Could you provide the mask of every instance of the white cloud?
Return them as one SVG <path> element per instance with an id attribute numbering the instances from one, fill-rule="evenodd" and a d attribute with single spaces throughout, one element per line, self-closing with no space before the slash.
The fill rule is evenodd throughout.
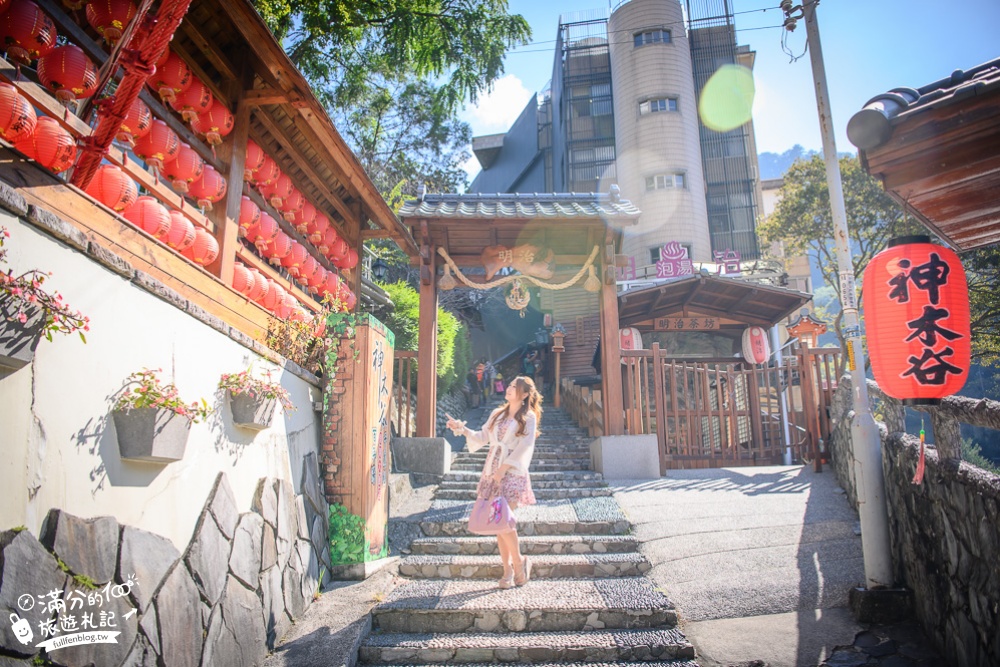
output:
<path id="1" fill-rule="evenodd" d="M 506 132 L 522 111 L 533 93 L 526 88 L 518 77 L 512 74 L 507 74 L 496 81 L 492 89 L 488 94 L 481 96 L 476 104 L 467 106 L 461 115 L 463 120 L 469 123 L 475 136 Z"/>

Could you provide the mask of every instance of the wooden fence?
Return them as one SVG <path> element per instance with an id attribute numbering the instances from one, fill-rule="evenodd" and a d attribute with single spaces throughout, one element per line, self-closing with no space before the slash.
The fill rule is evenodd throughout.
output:
<path id="1" fill-rule="evenodd" d="M 415 383 L 415 377 L 414 368 L 417 357 L 416 351 L 404 351 L 396 350 L 394 356 L 396 365 L 394 377 L 395 384 L 390 409 L 390 420 L 396 436 L 401 437 L 412 437 L 415 432 L 415 412 L 411 403 L 412 390 Z"/>

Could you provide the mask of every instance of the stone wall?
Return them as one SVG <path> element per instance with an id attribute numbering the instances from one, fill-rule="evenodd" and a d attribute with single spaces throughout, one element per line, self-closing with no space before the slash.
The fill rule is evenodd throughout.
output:
<path id="1" fill-rule="evenodd" d="M 1000 533 L 1000 477 L 963 462 L 941 462 L 935 447 L 926 448 L 926 471 L 922 485 L 911 484 L 918 460 L 919 442 L 915 436 L 889 431 L 880 423 L 894 571 L 897 582 L 913 590 L 916 615 L 941 652 L 958 667 L 994 667 L 1000 664 Z M 835 471 L 842 485 L 855 505 L 857 496 L 850 466 L 850 377 L 842 379 L 833 405 L 835 426 L 830 447 Z"/>
<path id="2" fill-rule="evenodd" d="M 268 652 L 307 608 L 330 566 L 327 545 L 327 508 L 319 483 L 316 457 L 311 454 L 304 459 L 299 493 L 285 479 L 259 479 L 250 511 L 241 513 L 226 475 L 221 472 L 199 516 L 193 536 L 182 553 L 164 536 L 120 523 L 112 516 L 82 519 L 55 508 L 48 513 L 39 541 L 27 528 L 0 532 L 0 615 L 0 665 L 29 665 L 40 652 L 36 644 L 49 638 L 65 638 L 83 630 L 83 613 L 92 613 L 95 629 L 119 633 L 112 642 L 50 649 L 44 655 L 52 664 L 67 667 L 103 666 L 242 667 L 262 664 Z M 27 621 L 34 636 L 27 646 L 17 639 L 7 618 L 13 614 Z M 54 634 L 42 629 L 54 619 Z"/>

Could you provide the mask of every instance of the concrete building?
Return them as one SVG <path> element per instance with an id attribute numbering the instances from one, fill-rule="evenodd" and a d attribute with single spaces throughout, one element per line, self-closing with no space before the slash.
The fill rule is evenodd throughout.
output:
<path id="1" fill-rule="evenodd" d="M 728 0 L 686 0 L 684 9 L 678 0 L 625 0 L 611 12 L 597 11 L 560 17 L 551 85 L 530 101 L 508 133 L 474 138 L 472 147 L 483 168 L 471 186 L 470 192 L 602 192 L 614 183 L 644 213 L 638 227 L 627 232 L 622 252 L 633 257 L 638 268 L 656 263 L 661 246 L 672 240 L 687 248 L 693 261 L 713 261 L 713 251 L 735 250 L 746 260 L 760 256 L 755 229 L 761 199 L 752 121 L 723 133 L 708 128 L 699 120 L 698 103 L 701 90 L 720 66 L 737 64 L 752 68 L 753 52 L 736 44 L 732 9 Z"/>

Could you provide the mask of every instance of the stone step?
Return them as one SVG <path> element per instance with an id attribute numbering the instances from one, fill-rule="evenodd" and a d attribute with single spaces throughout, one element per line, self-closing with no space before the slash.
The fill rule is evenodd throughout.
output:
<path id="1" fill-rule="evenodd" d="M 536 449 L 532 458 L 532 463 L 541 461 L 576 460 L 576 459 L 590 461 L 590 456 L 589 452 L 566 452 L 556 453 L 540 452 Z M 465 452 L 461 452 L 455 457 L 454 461 L 466 461 L 470 460 L 481 461 L 485 461 L 488 456 L 488 451 L 481 450 L 475 453 Z"/>
<path id="2" fill-rule="evenodd" d="M 530 466 L 530 471 L 553 472 L 573 472 L 590 470 L 590 460 L 578 463 L 561 461 L 549 462 L 533 462 Z M 458 462 L 452 464 L 451 470 L 462 472 L 475 471 L 481 471 L 483 467 L 483 463 L 479 462 Z"/>
<path id="3" fill-rule="evenodd" d="M 609 487 L 585 488 L 561 488 L 537 489 L 533 487 L 533 491 L 537 500 L 547 500 L 592 497 L 608 497 L 614 495 Z M 476 500 L 476 489 L 439 489 L 435 494 L 435 499 L 459 500 Z"/>
<path id="4" fill-rule="evenodd" d="M 613 553 L 603 554 L 539 555 L 531 557 L 532 579 L 576 578 L 592 577 L 638 577 L 651 570 L 651 563 L 640 553 Z M 399 564 L 399 575 L 416 579 L 485 579 L 496 580 L 503 576 L 503 568 L 498 556 L 417 555 L 404 557 Z"/>
<path id="5" fill-rule="evenodd" d="M 559 521 L 522 521 L 518 520 L 518 536 L 579 534 L 583 535 L 626 535 L 631 531 L 628 521 L 563 522 Z M 439 522 L 428 521 L 419 523 L 424 535 L 431 537 L 438 536 L 473 536 L 467 529 L 467 520 Z"/>
<path id="6" fill-rule="evenodd" d="M 523 586 L 504 590 L 491 580 L 415 580 L 396 587 L 386 600 L 373 608 L 373 627 L 386 632 L 470 633 L 475 632 L 529 632 L 584 631 L 594 629 L 624 629 L 657 628 L 676 625 L 677 617 L 673 604 L 644 576 L 594 579 L 533 579 Z"/>
<path id="7" fill-rule="evenodd" d="M 567 479 L 536 479 L 532 476 L 531 483 L 532 487 L 536 492 L 540 489 L 605 489 L 609 487 L 603 480 L 595 479 L 589 480 Z M 455 480 L 444 477 L 439 486 L 439 490 L 474 490 L 478 488 L 478 474 L 475 480 L 471 479 L 465 480 Z"/>
<path id="8" fill-rule="evenodd" d="M 532 483 L 547 481 L 603 481 L 601 473 L 590 471 L 547 471 L 545 472 L 529 472 Z M 471 481 L 477 483 L 480 478 L 481 467 L 479 471 L 473 472 L 453 471 L 445 475 L 442 479 L 442 483 L 458 481 L 465 482 Z"/>
<path id="9" fill-rule="evenodd" d="M 445 633 L 372 633 L 360 647 L 359 656 L 361 661 L 370 664 L 463 664 L 524 662 L 536 665 L 561 661 L 578 662 L 593 667 L 603 664 L 619 664 L 630 661 L 642 661 L 642 666 L 698 667 L 685 659 L 694 658 L 694 649 L 681 632 L 672 628 L 625 630 L 596 630 L 588 632 L 532 632 L 498 633 L 483 632 L 455 634 Z M 514 608 L 503 613 L 513 619 L 523 618 L 523 612 Z"/>
<path id="10" fill-rule="evenodd" d="M 635 537 L 624 535 L 538 535 L 520 537 L 521 552 L 528 555 L 553 554 L 576 554 L 633 553 L 639 550 L 639 542 Z M 498 547 L 494 537 L 440 537 L 418 538 L 411 543 L 412 554 L 419 555 L 498 555 Z"/>
<path id="11" fill-rule="evenodd" d="M 617 661 L 593 662 L 545 662 L 525 663 L 509 662 L 503 663 L 505 667 L 700 667 L 696 661 L 682 660 L 662 661 L 622 662 Z M 497 667 L 496 663 L 462 663 L 467 667 Z M 394 664 L 388 664 L 382 663 L 383 667 L 410 667 L 410 665 Z"/>

